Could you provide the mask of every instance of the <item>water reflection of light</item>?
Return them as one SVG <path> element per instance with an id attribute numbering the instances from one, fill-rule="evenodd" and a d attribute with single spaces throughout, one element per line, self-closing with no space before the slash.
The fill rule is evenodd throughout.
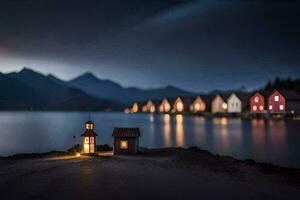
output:
<path id="1" fill-rule="evenodd" d="M 254 150 L 257 152 L 260 152 L 261 155 L 264 151 L 264 147 L 266 138 L 265 125 L 265 121 L 262 119 L 253 119 L 251 122 L 251 127 L 252 131 L 251 132 L 253 141 L 255 148 Z"/>
<path id="2" fill-rule="evenodd" d="M 170 124 L 170 115 L 169 114 L 165 114 L 164 117 L 164 123 L 166 123 Z"/>
<path id="3" fill-rule="evenodd" d="M 181 114 L 179 114 L 175 116 L 175 119 L 176 123 L 182 123 L 183 121 L 183 115 Z"/>
<path id="4" fill-rule="evenodd" d="M 198 143 L 200 147 L 206 149 L 206 128 L 205 126 L 206 122 L 206 118 L 204 117 L 193 117 L 195 124 L 193 127 L 194 127 L 194 139 L 193 143 L 198 145 Z"/>
<path id="5" fill-rule="evenodd" d="M 287 136 L 286 123 L 284 120 L 270 120 L 269 123 L 269 133 L 270 141 L 272 146 L 276 146 L 275 151 L 274 153 L 278 155 L 283 155 L 280 157 L 285 158 L 283 157 L 287 158 L 286 154 L 288 153 L 287 150 L 286 140 Z"/>
<path id="6" fill-rule="evenodd" d="M 225 126 L 228 125 L 228 118 L 224 117 L 220 118 L 213 118 L 213 122 L 212 120 L 213 125 L 221 125 Z"/>
<path id="7" fill-rule="evenodd" d="M 176 142 L 177 146 L 181 146 L 181 148 L 184 144 L 184 134 L 183 119 L 183 115 L 177 115 L 175 116 L 176 124 Z"/>
<path id="8" fill-rule="evenodd" d="M 224 153 L 228 153 L 229 151 L 230 146 L 229 143 L 229 136 L 228 131 L 229 133 L 228 126 L 228 119 L 224 117 L 225 118 L 213 118 L 212 122 L 213 124 L 213 131 L 215 146 L 216 149 L 223 154 Z"/>
<path id="9" fill-rule="evenodd" d="M 170 120 L 170 116 L 169 114 L 165 114 L 164 117 L 164 146 L 166 147 L 170 147 L 171 145 L 171 129 Z"/>
<path id="10" fill-rule="evenodd" d="M 150 115 L 149 119 L 152 124 L 154 121 L 154 116 L 152 115 Z"/>

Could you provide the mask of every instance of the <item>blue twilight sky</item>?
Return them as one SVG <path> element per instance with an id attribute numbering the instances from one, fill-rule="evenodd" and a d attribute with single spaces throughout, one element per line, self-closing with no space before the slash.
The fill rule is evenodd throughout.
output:
<path id="1" fill-rule="evenodd" d="M 174 85 L 188 90 L 200 92 L 218 89 L 229 89 L 238 88 L 243 85 L 250 89 L 257 88 L 276 76 L 298 78 L 300 73 L 300 2 L 296 0 L 158 0 L 49 0 L 0 0 L 0 72 L 8 72 L 18 70 L 26 66 L 47 74 L 51 73 L 62 79 L 67 80 L 87 71 L 91 71 L 100 78 L 113 80 L 125 86 L 137 86 L 142 88 L 159 87 L 169 85 Z"/>

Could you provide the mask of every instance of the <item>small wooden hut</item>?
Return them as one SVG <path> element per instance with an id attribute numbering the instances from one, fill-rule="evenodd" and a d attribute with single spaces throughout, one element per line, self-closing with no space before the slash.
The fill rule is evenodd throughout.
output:
<path id="1" fill-rule="evenodd" d="M 242 102 L 238 96 L 234 93 L 232 93 L 227 100 L 227 112 L 230 113 L 241 113 L 242 111 Z"/>
<path id="2" fill-rule="evenodd" d="M 225 113 L 227 110 L 227 105 L 224 101 L 220 95 L 217 95 L 214 99 L 211 104 L 211 112 L 214 113 Z"/>
<path id="3" fill-rule="evenodd" d="M 138 151 L 139 145 L 139 141 L 140 133 L 139 128 L 115 128 L 112 135 L 114 139 L 113 144 L 114 154 L 136 154 Z"/>
<path id="4" fill-rule="evenodd" d="M 193 102 L 190 106 L 190 111 L 191 113 L 195 113 L 204 112 L 206 108 L 206 104 L 205 103 L 200 96 L 197 96 Z"/>
<path id="5" fill-rule="evenodd" d="M 168 99 L 166 98 L 164 98 L 159 106 L 159 112 L 164 113 L 169 113 L 171 110 L 171 104 L 170 104 Z"/>
<path id="6" fill-rule="evenodd" d="M 251 96 L 250 101 L 250 112 L 253 113 L 263 113 L 265 109 L 265 99 L 263 95 L 261 93 L 257 92 L 255 94 Z"/>

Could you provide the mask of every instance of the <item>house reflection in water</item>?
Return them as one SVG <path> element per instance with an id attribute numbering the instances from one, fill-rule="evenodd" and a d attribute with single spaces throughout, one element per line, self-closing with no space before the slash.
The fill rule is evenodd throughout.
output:
<path id="1" fill-rule="evenodd" d="M 206 132 L 207 134 L 206 127 L 206 122 L 207 118 L 205 117 L 194 117 L 193 120 L 195 125 L 193 126 L 194 128 L 194 137 L 192 141 L 190 142 L 192 143 L 196 141 L 198 142 L 200 147 L 203 147 L 203 149 L 207 149 L 207 146 L 209 142 L 206 140 L 210 137 L 207 137 Z"/>
<path id="2" fill-rule="evenodd" d="M 260 154 L 265 151 L 264 150 L 266 143 L 266 134 L 265 123 L 264 119 L 253 119 L 251 122 L 251 130 L 253 143 L 255 152 L 256 152 L 259 154 Z"/>
<path id="3" fill-rule="evenodd" d="M 176 146 L 181 147 L 183 147 L 184 143 L 184 134 L 183 119 L 183 115 L 181 114 L 179 114 L 175 116 L 175 120 L 176 124 L 175 126 L 176 134 Z"/>
<path id="4" fill-rule="evenodd" d="M 166 147 L 170 147 L 171 145 L 171 125 L 170 120 L 171 122 L 170 115 L 168 114 L 164 114 L 164 130 L 163 128 L 164 132 L 163 130 L 164 136 L 163 134 L 164 146 Z"/>
<path id="5" fill-rule="evenodd" d="M 287 161 L 288 157 L 287 155 L 288 153 L 287 140 L 287 136 L 286 121 L 284 120 L 269 120 L 268 129 L 269 129 L 268 134 L 270 144 L 271 142 L 270 146 L 276 146 L 275 152 L 273 152 L 272 151 L 273 155 L 280 155 L 281 158 L 286 158 Z"/>
<path id="6" fill-rule="evenodd" d="M 228 126 L 228 118 L 223 117 L 221 118 L 213 118 L 212 121 L 213 129 L 214 145 L 214 149 L 223 154 L 226 152 L 228 152 L 229 147 L 230 149 L 229 143 Z"/>

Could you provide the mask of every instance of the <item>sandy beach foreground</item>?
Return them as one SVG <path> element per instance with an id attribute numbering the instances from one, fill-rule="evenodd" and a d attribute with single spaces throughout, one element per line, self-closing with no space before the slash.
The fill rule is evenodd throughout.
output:
<path id="1" fill-rule="evenodd" d="M 241 161 L 228 157 L 217 156 L 195 148 L 184 149 L 172 148 L 173 149 L 150 150 L 136 156 L 115 156 L 85 157 L 61 156 L 20 159 L 4 158 L 0 160 L 0 180 L 1 200 L 8 199 L 105 199 L 231 199 L 299 199 L 300 193 L 300 170 L 282 168 L 266 164 L 259 164 L 252 161 Z"/>

